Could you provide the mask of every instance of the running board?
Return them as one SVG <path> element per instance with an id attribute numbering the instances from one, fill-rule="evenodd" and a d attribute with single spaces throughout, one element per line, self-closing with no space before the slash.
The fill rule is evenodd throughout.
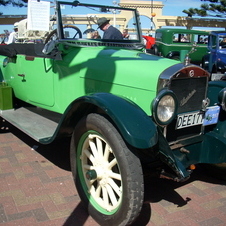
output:
<path id="1" fill-rule="evenodd" d="M 39 142 L 42 139 L 48 139 L 53 136 L 54 132 L 55 132 L 58 125 L 59 124 L 55 122 L 42 116 L 31 111 L 25 108 L 22 107 L 17 109 L 3 110 L 0 111 L 0 116 L 8 122 L 16 127 L 31 137 L 35 140 Z"/>

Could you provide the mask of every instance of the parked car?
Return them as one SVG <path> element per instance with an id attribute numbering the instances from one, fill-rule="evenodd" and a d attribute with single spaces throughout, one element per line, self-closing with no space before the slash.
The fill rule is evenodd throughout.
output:
<path id="1" fill-rule="evenodd" d="M 224 31 L 211 31 L 209 36 L 208 47 L 208 52 L 203 58 L 202 63 L 202 67 L 208 71 L 211 75 L 211 79 L 214 80 L 218 80 L 225 76 L 226 68 L 226 32 Z"/>
<path id="2" fill-rule="evenodd" d="M 209 73 L 202 68 L 188 62 L 184 63 L 145 53 L 145 48 L 142 37 L 139 17 L 136 9 L 87 4 L 76 1 L 72 2 L 56 1 L 57 30 L 49 33 L 48 41 L 45 45 L 41 43 L 34 43 L 12 44 L 0 47 L 0 79 L 2 83 L 0 88 L 1 118 L 14 125 L 37 141 L 43 144 L 48 144 L 63 137 L 71 137 L 70 157 L 71 168 L 77 190 L 83 203 L 92 217 L 101 225 L 129 225 L 135 222 L 140 213 L 144 201 L 144 174 L 154 174 L 162 178 L 182 182 L 188 179 L 196 164 L 201 163 L 217 164 L 226 162 L 226 90 L 224 81 L 209 82 Z M 132 35 L 133 39 L 93 39 L 86 34 L 87 24 L 95 30 L 100 26 L 96 23 L 103 17 L 121 31 L 126 27 Z M 71 36 L 69 31 L 65 32 L 65 21 L 69 21 L 75 26 L 76 34 Z M 67 17 L 64 10 L 69 10 L 72 14 Z M 130 17 L 129 23 L 125 19 L 125 15 Z M 98 28 L 99 33 L 103 38 L 103 32 Z M 86 12 L 87 16 L 80 15 Z"/>
<path id="3" fill-rule="evenodd" d="M 156 43 L 154 47 L 154 54 L 168 58 L 178 60 L 184 60 L 185 56 L 190 50 L 192 45 L 195 43 L 197 44 L 196 51 L 194 52 L 190 55 L 191 61 L 193 63 L 199 65 L 201 64 L 203 56 L 206 54 L 207 49 L 208 35 L 209 33 L 205 31 L 193 30 L 185 29 L 163 28 L 156 30 L 156 36 L 155 34 Z"/>

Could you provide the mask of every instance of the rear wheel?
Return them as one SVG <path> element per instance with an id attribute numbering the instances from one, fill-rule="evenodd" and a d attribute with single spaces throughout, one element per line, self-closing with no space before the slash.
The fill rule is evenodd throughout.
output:
<path id="1" fill-rule="evenodd" d="M 127 225 L 132 223 L 140 213 L 143 203 L 143 195 L 144 191 L 142 167 L 140 161 L 129 149 L 118 132 L 110 122 L 103 116 L 96 114 L 90 114 L 79 122 L 74 131 L 71 143 L 71 167 L 77 189 L 81 199 L 88 210 L 90 215 L 101 225 Z"/>
<path id="2" fill-rule="evenodd" d="M 157 55 L 159 55 L 158 48 L 155 44 L 152 46 L 152 54 Z"/>

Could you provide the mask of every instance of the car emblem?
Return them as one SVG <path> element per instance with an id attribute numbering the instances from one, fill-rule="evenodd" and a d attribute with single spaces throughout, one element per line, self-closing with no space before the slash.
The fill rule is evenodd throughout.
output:
<path id="1" fill-rule="evenodd" d="M 196 90 L 192 90 L 188 95 L 187 97 L 183 97 L 183 98 L 180 102 L 180 106 L 182 106 L 186 104 L 189 100 L 190 98 L 191 100 L 191 98 L 196 92 Z"/>

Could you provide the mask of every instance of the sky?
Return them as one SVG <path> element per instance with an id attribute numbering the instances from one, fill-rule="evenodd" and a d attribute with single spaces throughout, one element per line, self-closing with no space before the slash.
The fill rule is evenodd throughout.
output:
<path id="1" fill-rule="evenodd" d="M 202 0 L 162 0 L 163 5 L 164 5 L 163 9 L 162 14 L 167 16 L 185 16 L 187 15 L 182 12 L 184 9 L 195 8 L 199 8 L 199 7 L 203 2 L 200 1 Z M 2 12 L 4 16 L 5 15 L 23 15 L 27 14 L 27 8 L 24 7 L 22 8 L 7 6 L 1 6 L 0 8 L 0 12 Z M 113 5 L 113 0 L 79 0 L 80 2 L 87 3 L 99 4 L 108 5 Z M 0 25 L 0 33 L 2 33 L 6 29 L 10 31 L 14 30 L 13 29 L 13 26 L 7 25 Z M 151 2 L 151 0 L 144 0 L 142 1 L 147 1 Z M 73 0 L 68 0 L 66 1 L 70 2 Z M 119 0 L 116 1 L 119 2 Z"/>

